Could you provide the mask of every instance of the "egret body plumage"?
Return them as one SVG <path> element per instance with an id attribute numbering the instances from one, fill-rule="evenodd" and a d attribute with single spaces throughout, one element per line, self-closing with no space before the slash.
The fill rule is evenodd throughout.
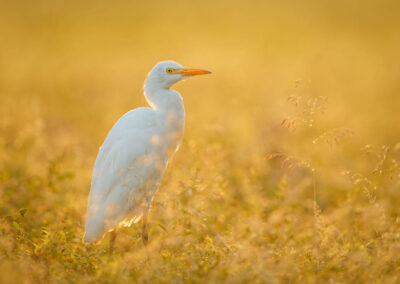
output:
<path id="1" fill-rule="evenodd" d="M 183 136 L 185 120 L 185 111 L 182 97 L 177 91 L 169 89 L 172 85 L 191 76 L 211 73 L 205 70 L 185 68 L 173 61 L 164 61 L 158 63 L 149 73 L 144 86 L 145 97 L 151 108 L 143 107 L 132 110 L 123 115 L 111 129 L 99 150 L 94 167 L 88 203 L 84 238 L 84 242 L 93 242 L 100 239 L 107 232 L 112 232 L 115 237 L 115 230 L 124 225 L 129 225 L 142 219 L 143 223 L 142 237 L 146 245 L 148 237 L 147 228 L 147 217 L 153 197 L 160 185 L 165 170 L 169 161 L 178 148 Z"/>

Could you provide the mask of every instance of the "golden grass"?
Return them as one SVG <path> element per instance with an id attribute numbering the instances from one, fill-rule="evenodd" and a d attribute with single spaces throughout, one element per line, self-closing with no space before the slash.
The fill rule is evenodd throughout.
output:
<path id="1" fill-rule="evenodd" d="M 141 2 L 137 1 L 2 1 L 0 12 L 0 201 L 0 283 L 58 282 L 63 283 L 223 283 L 400 283 L 400 121 L 399 110 L 400 22 L 398 1 L 297 1 L 177 1 Z M 99 147 L 113 123 L 128 110 L 145 104 L 141 89 L 146 74 L 156 62 L 164 59 L 173 59 L 187 66 L 210 69 L 213 75 L 189 80 L 175 87 L 184 95 L 187 117 L 184 142 L 168 169 L 150 214 L 150 264 L 146 260 L 138 225 L 120 231 L 113 256 L 107 254 L 108 238 L 97 245 L 82 243 L 87 199 L 93 163 Z"/>

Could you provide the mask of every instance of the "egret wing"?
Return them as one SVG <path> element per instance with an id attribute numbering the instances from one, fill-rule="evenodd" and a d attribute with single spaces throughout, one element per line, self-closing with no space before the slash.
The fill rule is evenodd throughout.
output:
<path id="1" fill-rule="evenodd" d="M 113 126 L 99 151 L 95 164 L 93 173 L 91 189 L 89 197 L 85 238 L 87 238 L 88 231 L 92 231 L 91 235 L 98 237 L 106 230 L 114 226 L 123 219 L 128 212 L 135 203 L 134 201 L 143 197 L 146 182 L 160 179 L 156 173 L 157 164 L 160 157 L 157 145 L 152 144 L 152 138 L 160 133 L 161 127 L 153 110 L 146 108 L 140 108 L 126 114 Z"/>

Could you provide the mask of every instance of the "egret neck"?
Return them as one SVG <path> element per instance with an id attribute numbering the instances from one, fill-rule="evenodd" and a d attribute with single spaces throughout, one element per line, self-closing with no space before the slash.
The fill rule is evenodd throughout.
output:
<path id="1" fill-rule="evenodd" d="M 177 91 L 169 89 L 173 84 L 171 83 L 161 82 L 155 79 L 150 73 L 145 83 L 144 89 L 145 97 L 150 106 L 157 112 L 164 126 L 164 137 L 159 137 L 165 139 L 168 145 L 164 145 L 169 157 L 178 149 L 183 136 L 185 121 L 185 111 L 182 97 Z"/>

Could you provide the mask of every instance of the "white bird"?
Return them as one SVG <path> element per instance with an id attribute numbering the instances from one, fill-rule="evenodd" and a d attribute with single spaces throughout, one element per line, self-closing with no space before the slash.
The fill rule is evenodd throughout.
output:
<path id="1" fill-rule="evenodd" d="M 191 76 L 212 73 L 206 70 L 185 68 L 173 61 L 164 61 L 158 63 L 149 73 L 144 86 L 145 97 L 151 108 L 143 107 L 132 110 L 123 115 L 111 129 L 99 150 L 94 167 L 88 203 L 84 242 L 93 242 L 98 240 L 107 232 L 111 232 L 110 251 L 112 251 L 117 229 L 121 226 L 130 224 L 138 221 L 142 218 L 143 222 L 142 239 L 146 246 L 148 239 L 147 218 L 153 197 L 159 187 L 168 162 L 177 150 L 183 137 L 185 118 L 185 111 L 182 97 L 177 91 L 169 89 L 172 85 Z"/>

